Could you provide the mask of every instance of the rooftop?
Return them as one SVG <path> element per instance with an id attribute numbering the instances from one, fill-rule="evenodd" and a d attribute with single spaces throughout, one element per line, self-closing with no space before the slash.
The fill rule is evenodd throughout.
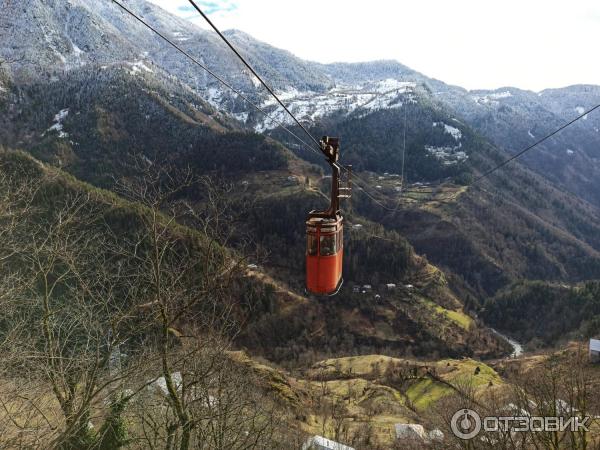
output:
<path id="1" fill-rule="evenodd" d="M 345 445 L 331 440 L 321 436 L 315 435 L 307 440 L 301 449 L 306 450 L 356 450 L 353 448 Z"/>

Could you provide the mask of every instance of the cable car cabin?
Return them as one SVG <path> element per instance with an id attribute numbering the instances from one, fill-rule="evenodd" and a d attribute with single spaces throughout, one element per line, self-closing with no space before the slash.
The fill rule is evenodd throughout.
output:
<path id="1" fill-rule="evenodd" d="M 340 174 L 341 166 L 337 164 L 339 153 L 339 138 L 324 137 L 320 142 L 321 150 L 326 156 L 332 169 L 331 203 L 327 211 L 311 211 L 306 222 L 307 237 L 306 258 L 306 287 L 309 292 L 319 295 L 335 295 L 343 284 L 342 273 L 343 251 L 343 218 L 340 213 L 339 206 L 339 198 L 349 198 L 350 184 L 350 174 L 348 178 L 348 187 L 340 187 Z"/>
<path id="2" fill-rule="evenodd" d="M 316 294 L 329 295 L 338 291 L 342 282 L 343 240 L 343 218 L 339 215 L 334 218 L 310 217 L 307 221 L 306 278 L 306 286 L 309 291 Z"/>

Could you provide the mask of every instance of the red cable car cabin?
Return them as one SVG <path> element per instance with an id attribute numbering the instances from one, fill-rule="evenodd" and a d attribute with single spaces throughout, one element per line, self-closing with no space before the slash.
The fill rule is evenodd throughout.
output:
<path id="1" fill-rule="evenodd" d="M 332 168 L 332 179 L 331 202 L 329 209 L 321 212 L 311 211 L 306 222 L 307 237 L 306 260 L 306 287 L 309 292 L 319 295 L 335 295 L 343 284 L 342 274 L 343 252 L 343 219 L 339 210 L 339 198 L 350 198 L 349 193 L 340 195 L 340 191 L 349 191 L 350 187 L 340 188 L 340 167 L 337 163 L 339 152 L 339 139 L 324 137 L 321 143 L 321 148 Z"/>
<path id="2" fill-rule="evenodd" d="M 336 292 L 341 285 L 342 279 L 343 245 L 343 218 L 339 216 L 335 218 L 309 217 L 306 223 L 307 227 L 306 276 L 307 289 L 316 294 L 330 294 Z"/>

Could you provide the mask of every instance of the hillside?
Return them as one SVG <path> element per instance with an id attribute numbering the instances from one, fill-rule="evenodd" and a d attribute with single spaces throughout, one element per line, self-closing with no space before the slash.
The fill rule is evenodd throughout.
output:
<path id="1" fill-rule="evenodd" d="M 531 348 L 561 345 L 580 336 L 591 339 L 600 334 L 599 313 L 599 282 L 592 281 L 571 286 L 563 284 L 555 284 L 540 282 L 529 282 L 523 281 L 514 284 L 497 293 L 495 297 L 486 302 L 483 314 L 487 323 L 501 330 L 510 330 L 512 335 Z M 534 325 L 522 318 L 535 315 L 540 319 Z"/>
<path id="2" fill-rule="evenodd" d="M 495 145 L 503 138 L 477 126 L 482 113 L 501 109 L 503 102 L 513 102 L 515 110 L 534 98 L 526 93 L 514 96 L 471 93 L 430 79 L 396 62 L 321 65 L 300 60 L 238 31 L 227 33 L 282 95 L 294 113 L 310 124 L 313 134 L 341 134 L 343 162 L 352 163 L 368 185 L 361 186 L 390 208 L 381 209 L 356 188 L 347 216 L 349 224 L 366 224 L 375 238 L 351 231 L 345 267 L 347 289 L 355 285 L 414 284 L 429 277 L 427 266 L 406 258 L 410 246 L 444 271 L 451 294 L 424 297 L 449 310 L 478 313 L 485 299 L 519 278 L 571 283 L 600 278 L 599 210 L 549 182 L 548 175 L 536 176 L 517 163 L 479 185 L 467 187 L 472 178 L 509 155 Z M 26 10 L 7 5 L 14 24 L 30 21 L 37 25 L 22 43 L 0 47 L 0 55 L 15 62 L 4 65 L 0 138 L 5 145 L 20 148 L 96 186 L 111 188 L 120 176 L 136 177 L 136 161 L 142 158 L 172 169 L 189 169 L 196 176 L 218 177 L 236 193 L 238 206 L 254 205 L 254 212 L 237 215 L 234 248 L 249 239 L 261 255 L 261 267 L 276 281 L 302 297 L 303 215 L 321 202 L 321 160 L 296 146 L 281 130 L 270 129 L 266 122 L 197 71 L 148 31 L 130 20 L 109 2 L 100 4 L 79 0 L 73 3 L 58 1 L 55 9 L 39 1 Z M 212 35 L 141 0 L 129 4 L 193 53 L 207 54 L 205 62 L 219 73 L 233 74 L 231 82 L 285 121 L 289 120 L 263 95 Z M 345 341 L 332 346 L 333 352 L 352 347 L 355 338 L 373 352 L 383 345 L 427 355 L 431 350 L 415 344 L 411 323 L 424 323 L 418 312 L 423 308 L 409 301 L 402 326 L 376 317 Z M 444 354 L 483 351 L 462 339 L 450 346 L 434 326 L 424 326 L 425 342 L 437 342 Z M 582 96 L 567 90 L 537 96 L 556 115 L 568 115 L 567 103 L 579 102 Z M 308 325 L 319 337 L 321 327 L 338 330 L 336 323 L 320 323 L 303 312 L 294 333 L 284 339 L 284 350 Z M 303 337 L 301 350 L 276 357 L 297 359 L 299 354 L 323 344 L 323 340 Z M 269 341 L 277 341 L 277 315 L 261 318 L 270 333 Z M 207 200 L 201 190 L 185 193 L 186 200 L 201 205 Z M 398 193 L 403 152 L 406 184 L 412 192 Z M 345 290 L 337 307 L 359 304 Z M 381 322 L 393 330 L 384 334 L 369 329 Z M 372 315 L 373 304 L 362 305 L 360 317 Z M 12 23 L 0 28 L 7 37 L 15 30 Z M 260 333 L 247 335 L 255 347 Z M 45 57 L 30 59 L 27 52 L 37 52 Z M 378 243 L 394 242 L 394 251 Z M 254 134 L 249 127 L 270 135 Z M 58 26 L 68 16 L 67 26 Z"/>
<path id="3" fill-rule="evenodd" d="M 452 448 L 464 445 L 463 441 L 454 436 L 449 425 L 454 412 L 466 406 L 492 417 L 504 414 L 551 415 L 557 406 L 580 408 L 590 415 L 598 414 L 600 405 L 591 390 L 597 388 L 598 368 L 586 362 L 580 344 L 574 342 L 556 351 L 518 358 L 495 361 L 489 365 L 469 359 L 425 361 L 407 358 L 399 359 L 375 354 L 322 360 L 300 373 L 291 373 L 267 367 L 239 353 L 234 356 L 257 372 L 274 394 L 285 401 L 295 412 L 299 429 L 310 434 L 319 434 L 360 449 Z M 575 446 L 597 446 L 600 438 L 597 421 L 592 421 L 590 433 L 522 433 L 520 445 L 545 447 L 551 439 L 569 440 Z M 424 428 L 424 436 L 409 435 L 397 440 L 394 429 L 395 424 L 418 424 Z M 493 447 L 521 448 L 503 434 L 481 432 L 480 439 L 494 439 Z M 578 372 L 574 378 L 570 373 L 574 367 Z M 571 396 L 578 391 L 580 396 Z"/>
<path id="4" fill-rule="evenodd" d="M 337 298 L 323 301 L 304 297 L 260 269 L 246 268 L 236 251 L 222 248 L 204 228 L 202 232 L 177 224 L 170 208 L 164 208 L 164 216 L 149 203 L 135 203 L 82 182 L 56 168 L 42 164 L 25 153 L 2 150 L 0 155 L 3 207 L 0 219 L 9 226 L 1 237 L 3 249 L 22 245 L 26 249 L 8 254 L 1 267 L 6 280 L 23 280 L 27 301 L 18 303 L 21 282 L 1 286 L 6 314 L 0 328 L 3 338 L 1 353 L 12 362 L 0 376 L 1 383 L 20 383 L 19 370 L 42 370 L 39 380 L 22 387 L 42 393 L 52 435 L 63 428 L 62 420 L 73 420 L 69 397 L 81 399 L 85 414 L 93 414 L 92 428 L 75 426 L 73 434 L 57 435 L 56 439 L 96 440 L 95 429 L 103 430 L 106 407 L 123 388 L 118 385 L 106 391 L 88 391 L 86 383 L 114 383 L 113 376 L 134 392 L 165 371 L 155 373 L 160 364 L 150 352 L 155 339 L 159 339 L 162 313 L 155 289 L 169 300 L 169 314 L 174 314 L 166 333 L 171 371 L 184 370 L 192 357 L 220 359 L 224 347 L 217 346 L 212 355 L 212 340 L 204 344 L 199 354 L 185 342 L 198 324 L 208 320 L 215 328 L 223 327 L 224 338 L 234 337 L 232 347 L 244 346 L 252 355 L 261 355 L 293 367 L 305 367 L 325 355 L 379 352 L 420 356 L 497 356 L 507 352 L 503 342 L 462 312 L 461 304 L 448 288 L 442 273 L 422 260 L 399 235 L 387 234 L 385 238 L 404 250 L 404 262 L 382 262 L 379 270 L 368 271 L 370 276 L 397 276 L 416 284 L 378 297 L 346 291 Z M 62 342 L 58 352 L 73 365 L 65 374 L 55 366 L 28 365 L 18 357 L 49 351 L 46 342 Z M 292 422 L 299 432 L 312 432 L 325 424 L 328 415 L 318 410 L 303 423 Z M 380 237 L 359 234 L 351 239 L 356 254 L 375 250 Z M 236 364 L 228 372 L 256 385 L 256 392 L 280 390 L 279 384 L 264 385 Z M 166 286 L 154 285 L 152 258 L 154 242 L 158 242 L 163 255 L 159 274 Z M 300 393 L 285 393 L 284 408 L 300 406 L 285 403 L 318 386 L 318 382 L 293 382 Z M 393 409 L 404 408 L 406 415 L 394 415 L 382 421 L 381 427 L 414 415 L 409 408 L 394 404 L 395 395 L 383 402 Z M 19 331 L 21 313 L 33 322 L 29 331 Z M 90 326 L 98 331 L 86 343 L 79 339 Z M 34 304 L 39 300 L 51 313 L 51 322 Z M 349 275 L 359 276 L 363 272 L 350 261 Z M 114 347 L 120 353 L 118 371 L 113 364 Z M 374 385 L 374 390 L 388 396 L 390 389 Z M 36 322 L 52 332 L 36 333 Z M 134 399 L 136 403 L 147 401 L 145 393 Z M 189 352 L 185 359 L 177 359 L 178 351 Z M 14 402 L 10 406 L 19 409 L 28 407 Z M 15 332 L 25 341 L 12 341 Z M 10 412 L 0 417 L 0 421 L 12 417 Z M 89 356 L 99 351 L 101 359 Z M 217 364 L 231 364 L 227 358 Z M 127 393 L 126 402 L 135 402 Z M 277 373 L 266 366 L 263 371 Z M 54 395 L 46 389 L 53 385 Z"/>
<path id="5" fill-rule="evenodd" d="M 220 114 L 187 87 L 159 72 L 134 71 L 127 64 L 104 69 L 99 67 L 74 70 L 57 82 L 40 82 L 23 86 L 12 95 L 21 97 L 2 117 L 2 139 L 5 144 L 27 149 L 35 156 L 60 167 L 85 180 L 101 186 L 110 186 L 110 178 L 124 174 L 134 155 L 142 155 L 149 159 L 182 166 L 187 165 L 199 172 L 273 169 L 284 167 L 286 158 L 284 149 L 279 145 L 262 137 L 240 129 L 234 120 Z"/>
<path id="6" fill-rule="evenodd" d="M 302 448 L 309 436 L 321 435 L 360 450 L 470 448 L 600 448 L 600 371 L 587 340 L 600 337 L 600 111 L 585 117 L 519 159 L 480 179 L 481 175 L 600 101 L 599 86 L 583 85 L 532 92 L 511 87 L 471 91 L 433 79 L 393 60 L 325 64 L 304 60 L 236 29 L 224 33 L 268 82 L 312 136 L 340 136 L 342 165 L 352 165 L 352 197 L 343 201 L 343 284 L 335 296 L 313 296 L 305 289 L 306 213 L 328 206 L 331 174 L 321 154 L 308 151 L 291 134 L 303 131 L 214 34 L 145 0 L 126 0 L 122 2 L 273 116 L 276 122 L 257 111 L 108 0 L 33 0 L 0 2 L 0 374 L 0 448 L 50 448 L 61 450 L 144 448 L 231 450 Z M 450 426 L 451 417 L 467 407 L 487 416 L 591 416 L 590 432 L 555 431 L 481 434 L 476 440 L 462 441 Z"/>

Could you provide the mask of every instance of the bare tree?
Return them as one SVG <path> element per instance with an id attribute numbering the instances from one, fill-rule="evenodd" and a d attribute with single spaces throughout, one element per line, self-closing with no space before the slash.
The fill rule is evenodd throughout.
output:
<path id="1" fill-rule="evenodd" d="M 208 178 L 197 179 L 188 171 L 140 160 L 136 167 L 137 177 L 120 181 L 118 185 L 122 194 L 146 207 L 140 233 L 125 252 L 137 261 L 139 269 L 135 285 L 146 286 L 143 313 L 150 321 L 151 338 L 145 343 L 153 348 L 159 361 L 159 379 L 163 385 L 167 406 L 161 420 L 147 416 L 142 419 L 150 441 L 157 441 L 156 435 L 162 433 L 169 446 L 187 449 L 191 447 L 218 449 L 233 448 L 256 448 L 253 444 L 271 433 L 274 415 L 252 406 L 259 404 L 246 392 L 233 389 L 243 381 L 231 360 L 224 356 L 237 329 L 235 313 L 238 294 L 230 292 L 233 281 L 239 274 L 245 259 L 242 253 L 226 251 L 222 245 L 230 242 L 232 217 L 227 207 L 227 193 L 217 189 Z M 194 209 L 182 194 L 201 185 L 206 193 L 206 202 Z M 201 233 L 174 233 L 177 223 L 193 222 Z"/>
<path id="2" fill-rule="evenodd" d="M 0 221 L 4 226 L 0 231 L 0 265 L 6 276 L 0 284 L 0 299 L 3 309 L 0 349 L 3 365 L 0 378 L 0 446 L 15 448 L 50 447 L 63 448 L 117 449 L 126 445 L 139 448 L 224 449 L 285 448 L 290 441 L 285 408 L 261 387 L 261 379 L 248 363 L 229 351 L 237 329 L 239 292 L 232 291 L 233 281 L 240 275 L 244 253 L 226 250 L 220 243 L 227 242 L 231 233 L 223 233 L 215 188 L 210 206 L 189 205 L 183 194 L 199 182 L 188 172 L 147 163 L 140 165 L 141 176 L 119 182 L 120 191 L 136 204 L 131 204 L 71 185 L 38 168 L 29 177 L 34 182 L 25 190 L 22 179 L 0 178 Z M 206 224 L 198 232 L 185 227 L 181 223 Z M 206 178 L 199 183 L 208 187 Z"/>
<path id="3" fill-rule="evenodd" d="M 63 415 L 53 425 L 56 432 L 55 445 L 64 448 L 78 448 L 91 445 L 95 440 L 90 426 L 96 406 L 110 397 L 112 392 L 126 376 L 124 372 L 115 373 L 110 371 L 111 358 L 130 337 L 133 302 L 128 291 L 120 280 L 123 275 L 115 261 L 107 252 L 108 244 L 104 234 L 99 231 L 98 217 L 103 217 L 88 193 L 65 194 L 64 203 L 42 211 L 20 224 L 22 234 L 13 243 L 16 251 L 11 263 L 24 267 L 27 285 L 16 298 L 15 309 L 16 323 L 23 323 L 13 349 L 14 370 L 28 374 L 49 388 Z"/>

